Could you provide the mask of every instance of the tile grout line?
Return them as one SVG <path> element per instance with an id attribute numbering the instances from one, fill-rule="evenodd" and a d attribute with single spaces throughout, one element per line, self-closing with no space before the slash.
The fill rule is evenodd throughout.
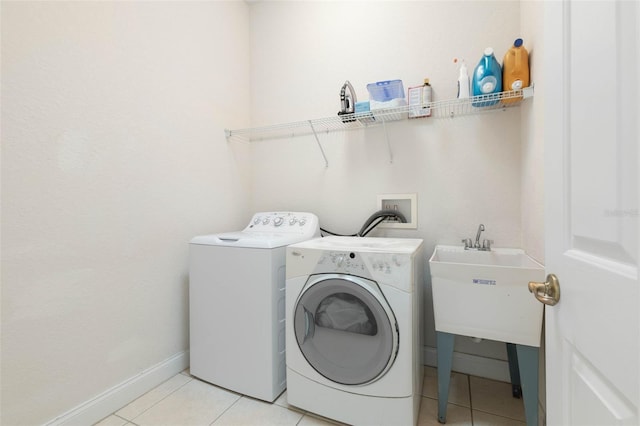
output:
<path id="1" fill-rule="evenodd" d="M 513 421 L 521 422 L 526 424 L 526 421 L 523 422 L 523 420 L 506 415 L 502 413 L 500 414 L 493 412 L 481 409 L 477 409 L 473 408 L 473 401 L 471 389 L 471 375 L 467 375 L 468 382 L 469 386 L 469 391 L 470 401 L 471 413 L 472 425 L 474 424 L 474 420 L 473 415 L 474 410 L 482 413 L 494 416 Z M 491 378 L 487 380 L 492 380 Z"/>
<path id="2" fill-rule="evenodd" d="M 296 426 L 300 425 L 300 424 L 305 417 L 306 416 L 307 416 L 308 411 L 304 410 L 297 411 L 292 409 L 288 407 L 282 407 L 288 409 L 289 411 L 296 412 L 302 414 L 302 415 L 298 421 L 296 422 Z"/>
<path id="3" fill-rule="evenodd" d="M 471 425 L 473 426 L 474 424 L 474 418 L 473 411 L 474 413 L 473 404 L 473 400 L 471 388 L 471 379 L 470 375 L 466 375 L 469 395 L 469 405 L 471 420 Z"/>
<path id="4" fill-rule="evenodd" d="M 519 419 L 507 416 L 503 414 L 498 414 L 484 410 L 480 409 L 476 409 L 476 411 L 493 416 L 513 421 L 515 421 L 526 424 L 526 421 Z"/>
<path id="5" fill-rule="evenodd" d="M 191 380 L 189 380 L 166 395 L 141 412 L 131 419 L 124 419 L 136 425 L 138 424 L 134 422 L 134 420 L 138 418 L 161 402 L 180 389 L 185 386 L 189 383 L 194 380 L 192 377 L 186 376 Z M 167 380 L 167 381 L 171 379 L 172 378 L 168 379 Z M 182 373 L 177 373 L 180 374 Z"/>
<path id="6" fill-rule="evenodd" d="M 138 426 L 130 420 L 127 419 L 121 416 L 114 413 L 112 415 L 126 422 L 125 425 L 129 423 L 131 423 L 135 425 L 136 426 Z"/>
<path id="7" fill-rule="evenodd" d="M 214 425 L 216 421 L 217 421 L 229 410 L 234 406 L 243 398 L 245 398 L 245 396 L 241 394 L 235 394 L 240 396 L 230 405 L 217 416 L 209 425 L 210 426 Z M 236 392 L 231 392 L 234 393 Z"/>
<path id="8" fill-rule="evenodd" d="M 297 421 L 295 426 L 299 426 L 306 414 L 303 413 L 303 414 L 299 420 Z"/>

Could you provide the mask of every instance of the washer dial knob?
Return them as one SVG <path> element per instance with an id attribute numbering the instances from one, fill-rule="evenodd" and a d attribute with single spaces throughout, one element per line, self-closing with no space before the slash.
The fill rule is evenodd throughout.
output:
<path id="1" fill-rule="evenodd" d="M 282 225 L 284 221 L 285 220 L 281 217 L 276 217 L 274 220 L 274 226 L 276 226 L 277 227 Z"/>

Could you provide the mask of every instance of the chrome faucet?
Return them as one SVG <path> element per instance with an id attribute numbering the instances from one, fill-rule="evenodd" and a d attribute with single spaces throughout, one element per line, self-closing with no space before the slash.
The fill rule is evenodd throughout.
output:
<path id="1" fill-rule="evenodd" d="M 483 240 L 482 245 L 480 243 L 480 239 L 481 233 L 485 230 L 485 226 L 482 224 L 480 224 L 477 231 L 475 242 L 472 242 L 472 238 L 468 238 L 461 240 L 464 244 L 464 249 L 467 250 L 472 249 L 482 251 L 491 251 L 491 244 L 493 241 L 486 239 Z"/>
<path id="2" fill-rule="evenodd" d="M 482 246 L 480 246 L 480 241 L 479 241 L 481 233 L 485 230 L 485 226 L 482 224 L 480 224 L 478 228 L 475 241 L 474 248 L 478 249 Z"/>

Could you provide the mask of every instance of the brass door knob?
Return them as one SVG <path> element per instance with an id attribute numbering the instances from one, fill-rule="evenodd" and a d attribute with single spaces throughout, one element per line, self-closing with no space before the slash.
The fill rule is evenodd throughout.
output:
<path id="1" fill-rule="evenodd" d="M 553 306 L 557 304 L 560 298 L 560 287 L 558 278 L 553 274 L 548 274 L 545 282 L 529 282 L 528 287 L 529 291 L 542 303 L 546 305 Z"/>

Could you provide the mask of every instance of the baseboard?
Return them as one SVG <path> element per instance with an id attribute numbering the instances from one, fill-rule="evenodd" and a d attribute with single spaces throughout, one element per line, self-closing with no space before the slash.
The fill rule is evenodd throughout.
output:
<path id="1" fill-rule="evenodd" d="M 456 352 L 453 352 L 452 370 L 467 374 L 505 382 L 510 382 L 509 366 L 507 361 Z M 423 360 L 425 365 L 437 367 L 437 352 L 436 348 L 424 346 L 423 351 Z"/>
<path id="2" fill-rule="evenodd" d="M 94 424 L 137 398 L 188 367 L 189 363 L 189 351 L 183 351 L 155 365 L 128 379 L 97 396 L 83 403 L 45 424 L 45 426 L 60 426 L 87 425 Z"/>

